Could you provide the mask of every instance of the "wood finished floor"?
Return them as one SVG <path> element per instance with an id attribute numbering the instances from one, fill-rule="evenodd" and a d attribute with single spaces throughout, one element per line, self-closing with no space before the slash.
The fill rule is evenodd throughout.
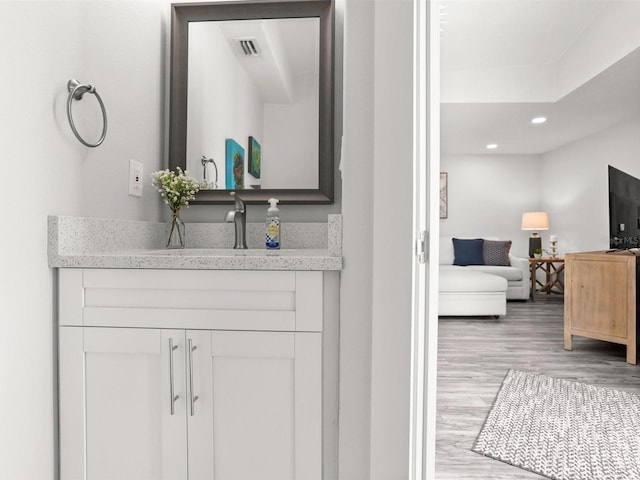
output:
<path id="1" fill-rule="evenodd" d="M 630 365 L 625 362 L 625 346 L 574 336 L 572 352 L 563 349 L 563 305 L 561 296 L 538 295 L 535 302 L 508 302 L 507 315 L 498 319 L 491 318 L 451 317 L 439 319 L 439 333 L 436 442 L 436 479 L 477 480 L 489 479 L 496 480 L 539 479 L 543 477 L 477 454 L 470 450 L 483 424 L 504 377 L 509 369 L 540 373 L 640 394 L 640 365 Z"/>

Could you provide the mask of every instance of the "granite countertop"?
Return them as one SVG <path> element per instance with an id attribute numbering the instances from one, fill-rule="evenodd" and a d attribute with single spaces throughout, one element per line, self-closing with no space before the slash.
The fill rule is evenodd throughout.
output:
<path id="1" fill-rule="evenodd" d="M 330 215 L 327 224 L 287 224 L 288 239 L 286 244 L 292 247 L 269 251 L 265 248 L 251 248 L 263 238 L 263 225 L 247 226 L 248 230 L 249 250 L 236 250 L 218 246 L 231 244 L 233 232 L 227 224 L 200 224 L 192 226 L 191 241 L 185 249 L 170 249 L 162 248 L 165 224 L 160 223 L 52 216 L 48 218 L 49 235 L 48 262 L 50 267 L 61 268 L 196 269 L 223 270 L 264 270 L 319 271 L 342 270 L 341 241 L 341 215 Z"/>
<path id="2" fill-rule="evenodd" d="M 228 249 L 184 248 L 186 249 L 166 250 L 128 250 L 64 255 L 58 256 L 54 266 L 61 268 L 135 268 L 158 269 L 199 269 L 222 270 L 342 270 L 342 257 L 330 256 L 327 249 L 286 249 L 270 251 L 263 249 L 234 250 Z"/>

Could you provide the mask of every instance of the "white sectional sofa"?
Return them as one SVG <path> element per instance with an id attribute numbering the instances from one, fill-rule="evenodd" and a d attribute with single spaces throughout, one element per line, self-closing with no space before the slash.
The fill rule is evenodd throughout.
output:
<path id="1" fill-rule="evenodd" d="M 454 265 L 454 247 L 451 237 L 440 237 L 440 251 L 439 316 L 476 316 L 492 315 L 497 316 L 506 314 L 506 300 L 525 300 L 529 298 L 530 286 L 529 262 L 527 258 L 521 258 L 509 254 L 509 265 L 470 265 L 464 266 Z M 487 236 L 484 240 L 498 240 Z"/>

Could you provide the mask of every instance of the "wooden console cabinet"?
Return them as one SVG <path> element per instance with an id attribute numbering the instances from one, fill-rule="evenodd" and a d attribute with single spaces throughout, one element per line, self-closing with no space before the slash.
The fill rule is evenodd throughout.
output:
<path id="1" fill-rule="evenodd" d="M 567 254 L 565 258 L 564 344 L 564 349 L 572 350 L 572 336 L 577 335 L 626 345 L 627 349 L 626 362 L 632 364 L 636 364 L 636 349 L 637 345 L 636 330 L 638 314 L 637 301 L 639 297 L 637 292 L 640 257 L 628 251 L 619 252 L 591 252 Z"/>

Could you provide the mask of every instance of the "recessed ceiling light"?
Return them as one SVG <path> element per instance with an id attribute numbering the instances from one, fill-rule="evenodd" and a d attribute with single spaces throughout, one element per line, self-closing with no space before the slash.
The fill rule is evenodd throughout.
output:
<path id="1" fill-rule="evenodd" d="M 534 124 L 541 124 L 546 122 L 548 118 L 541 116 L 540 117 L 536 117 L 531 120 L 531 123 Z"/>
<path id="2" fill-rule="evenodd" d="M 499 146 L 497 144 L 493 143 L 491 144 L 487 144 L 486 147 L 488 149 L 495 149 Z"/>

